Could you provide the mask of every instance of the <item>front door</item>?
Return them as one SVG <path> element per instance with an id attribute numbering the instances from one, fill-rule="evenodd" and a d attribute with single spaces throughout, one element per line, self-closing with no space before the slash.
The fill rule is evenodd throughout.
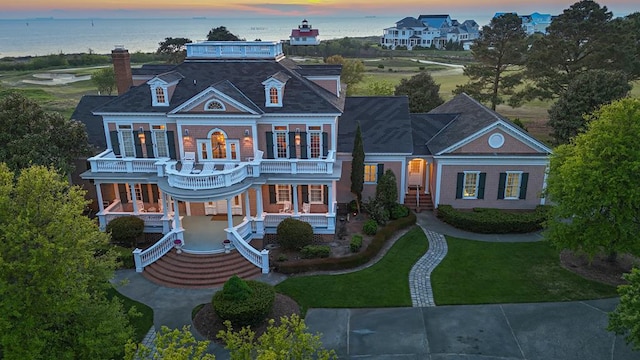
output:
<path id="1" fill-rule="evenodd" d="M 408 183 L 409 187 L 423 186 L 423 177 L 424 161 L 421 159 L 414 159 L 409 162 L 408 168 L 409 166 L 408 177 Z"/>

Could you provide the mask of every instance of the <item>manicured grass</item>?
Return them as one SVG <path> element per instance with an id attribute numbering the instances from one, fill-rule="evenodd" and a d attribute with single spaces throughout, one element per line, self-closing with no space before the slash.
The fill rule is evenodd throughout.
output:
<path id="1" fill-rule="evenodd" d="M 399 239 L 383 258 L 373 266 L 354 273 L 339 275 L 331 275 L 309 276 L 289 278 L 275 287 L 277 291 L 293 298 L 301 305 L 303 313 L 309 308 L 354 308 L 411 306 L 411 300 L 408 279 L 410 270 L 415 262 L 427 251 L 428 241 L 420 227 L 415 227 Z"/>
<path id="2" fill-rule="evenodd" d="M 617 296 L 615 287 L 587 280 L 562 268 L 559 262 L 558 252 L 548 242 L 522 243 L 490 243 L 447 237 L 448 252 L 444 260 L 434 271 L 431 278 L 435 301 L 438 305 L 459 304 L 504 303 L 559 301 L 565 301 L 600 298 Z"/>
<path id="3" fill-rule="evenodd" d="M 133 340 L 138 343 L 141 342 L 146 334 L 153 325 L 153 309 L 144 304 L 131 299 L 121 294 L 114 288 L 110 288 L 107 292 L 107 298 L 117 297 L 122 301 L 125 312 L 128 312 L 130 308 L 135 306 L 136 311 L 142 315 L 140 316 L 130 317 L 129 320 L 135 331 L 134 338 Z"/>

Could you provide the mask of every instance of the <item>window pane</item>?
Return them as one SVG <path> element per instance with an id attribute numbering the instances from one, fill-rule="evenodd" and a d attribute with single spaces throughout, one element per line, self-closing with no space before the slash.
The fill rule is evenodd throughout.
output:
<path id="1" fill-rule="evenodd" d="M 319 158 L 321 155 L 321 138 L 320 133 L 316 132 L 312 132 L 311 134 L 310 132 L 310 157 L 313 158 Z"/>
<path id="2" fill-rule="evenodd" d="M 169 157 L 168 150 L 166 135 L 166 131 L 154 131 L 155 143 L 156 145 L 157 157 Z"/>
<path id="3" fill-rule="evenodd" d="M 376 182 L 377 169 L 377 165 L 369 165 L 365 164 L 364 173 L 364 182 Z"/>
<path id="4" fill-rule="evenodd" d="M 277 201 L 279 203 L 286 202 L 290 202 L 290 186 L 288 185 L 276 185 L 276 189 Z"/>
<path id="5" fill-rule="evenodd" d="M 212 134 L 211 138 L 212 158 L 223 159 L 227 157 L 226 150 L 226 144 L 224 136 L 225 135 L 217 131 Z"/>
<path id="6" fill-rule="evenodd" d="M 314 204 L 319 203 L 323 203 L 323 186 L 321 185 L 310 185 L 309 190 L 309 202 Z"/>
<path id="7" fill-rule="evenodd" d="M 520 177 L 521 173 L 507 173 L 507 176 L 505 190 L 505 198 L 519 198 Z"/>
<path id="8" fill-rule="evenodd" d="M 271 87 L 273 88 L 270 88 L 270 103 L 273 104 L 278 104 L 278 91 L 275 87 Z"/>
<path id="9" fill-rule="evenodd" d="M 477 173 L 465 173 L 465 178 L 464 197 L 477 197 Z"/>
<path id="10" fill-rule="evenodd" d="M 126 131 L 121 131 L 121 132 L 124 154 L 125 157 L 135 157 L 135 151 L 134 146 L 133 133 L 128 130 L 124 130 Z"/>
<path id="11" fill-rule="evenodd" d="M 277 150 L 276 152 L 277 158 L 286 158 L 287 156 L 287 133 L 283 132 L 278 132 L 274 135 L 276 135 L 276 140 Z"/>

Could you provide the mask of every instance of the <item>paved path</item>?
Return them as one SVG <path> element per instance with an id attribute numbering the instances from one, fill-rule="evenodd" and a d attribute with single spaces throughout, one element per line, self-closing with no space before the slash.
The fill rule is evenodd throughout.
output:
<path id="1" fill-rule="evenodd" d="M 409 276 L 410 290 L 413 307 L 427 307 L 436 305 L 434 299 L 430 278 L 432 272 L 435 268 L 444 258 L 447 252 L 447 245 L 445 237 L 441 234 L 428 230 L 422 227 L 422 229 L 426 235 L 429 242 L 429 246 L 428 250 L 423 257 L 418 260 L 411 270 Z"/>

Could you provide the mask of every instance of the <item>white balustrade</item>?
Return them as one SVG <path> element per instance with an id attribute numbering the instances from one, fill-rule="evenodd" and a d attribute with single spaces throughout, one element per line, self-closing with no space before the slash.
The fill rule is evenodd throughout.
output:
<path id="1" fill-rule="evenodd" d="M 177 188 L 198 190 L 203 189 L 210 189 L 227 187 L 233 185 L 242 181 L 250 175 L 247 169 L 249 163 L 241 163 L 237 166 L 231 169 L 216 171 L 212 173 L 208 172 L 193 173 L 189 173 L 178 171 L 175 163 L 169 163 L 166 170 L 169 185 Z"/>
<path id="2" fill-rule="evenodd" d="M 244 223 L 230 229 L 225 229 L 229 237 L 227 237 L 238 252 L 246 259 L 253 264 L 261 269 L 263 274 L 269 273 L 269 263 L 268 250 L 259 251 L 246 242 L 237 229 L 246 226 L 245 222 L 249 224 L 249 221 L 245 219 Z"/>
<path id="3" fill-rule="evenodd" d="M 88 159 L 89 160 L 92 172 L 130 173 L 153 173 L 157 172 L 156 163 L 169 160 L 165 158 L 154 159 L 156 158 L 129 158 L 117 157 L 112 150 L 108 149 L 97 155 Z"/>
<path id="4" fill-rule="evenodd" d="M 144 268 L 156 261 L 176 246 L 175 241 L 179 239 L 182 241 L 180 237 L 181 233 L 185 230 L 173 230 L 165 235 L 162 239 L 152 246 L 143 251 L 143 250 L 137 248 L 133 251 L 135 266 L 136 264 L 136 272 L 142 272 Z"/>
<path id="5" fill-rule="evenodd" d="M 113 212 L 115 211 L 107 212 L 105 208 L 105 212 L 98 216 L 103 216 L 105 220 L 105 224 L 107 224 L 113 220 L 117 218 L 128 216 L 135 216 L 143 220 L 145 224 L 145 227 L 163 227 L 163 213 L 142 213 L 136 214 L 129 212 Z"/>
<path id="6" fill-rule="evenodd" d="M 265 173 L 305 174 L 333 174 L 333 165 L 335 162 L 335 151 L 330 151 L 325 159 L 263 159 L 260 163 L 260 172 Z"/>
<path id="7" fill-rule="evenodd" d="M 308 223 L 313 227 L 318 228 L 325 228 L 329 226 L 329 219 L 325 213 L 320 213 L 316 214 L 300 214 L 300 216 L 295 218 Z M 293 214 L 282 214 L 264 213 L 264 227 L 276 227 L 285 219 L 293 216 Z"/>

